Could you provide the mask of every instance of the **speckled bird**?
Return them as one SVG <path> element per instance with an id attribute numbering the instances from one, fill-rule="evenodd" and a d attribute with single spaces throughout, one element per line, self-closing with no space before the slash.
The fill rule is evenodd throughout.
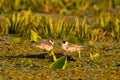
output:
<path id="1" fill-rule="evenodd" d="M 81 46 L 71 43 L 70 43 L 67 41 L 62 41 L 62 49 L 65 50 L 67 54 L 68 54 L 78 51 L 82 50 L 84 47 L 85 46 Z"/>
<path id="2" fill-rule="evenodd" d="M 47 42 L 43 42 L 39 45 L 34 45 L 37 47 L 43 50 L 47 51 L 51 51 L 52 50 L 54 45 L 54 41 L 52 40 L 48 40 Z"/>

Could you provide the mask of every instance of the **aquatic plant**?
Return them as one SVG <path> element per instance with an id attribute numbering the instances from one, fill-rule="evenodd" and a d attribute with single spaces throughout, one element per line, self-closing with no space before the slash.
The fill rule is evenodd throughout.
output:
<path id="1" fill-rule="evenodd" d="M 7 19 L 5 18 L 4 20 L 3 18 L 0 22 L 0 35 L 4 36 L 8 35 L 9 29 L 8 28 Z M 5 23 L 5 21 L 6 21 L 6 22 Z"/>
<path id="2" fill-rule="evenodd" d="M 34 30 L 30 30 L 29 35 L 31 36 L 29 36 L 31 43 L 32 41 L 35 42 L 39 39 L 38 38 L 42 39 L 41 38 L 38 34 L 39 33 L 32 31 Z"/>
<path id="3" fill-rule="evenodd" d="M 107 1 L 103 0 L 96 0 L 98 1 L 94 0 L 92 1 L 88 0 L 84 1 L 85 0 L 64 0 L 66 1 L 60 0 L 44 0 L 46 1 L 41 0 L 37 1 L 39 0 L 19 0 L 15 1 L 17 0 L 11 1 L 13 0 L 6 0 L 8 1 L 1 0 L 0 3 L 0 13 L 4 13 L 25 10 L 31 9 L 33 12 L 48 13 L 52 13 L 67 14 L 75 14 L 80 15 L 78 14 L 82 11 L 86 11 L 85 10 L 89 11 L 89 13 L 93 13 L 97 12 L 99 13 L 104 10 L 111 10 L 113 8 L 119 8 L 120 6 L 119 7 L 120 1 L 118 0 L 111 0 Z"/>
<path id="4" fill-rule="evenodd" d="M 120 0 L 64 0 L 0 0 L 0 79 L 3 80 L 9 79 L 22 80 L 46 80 L 50 79 L 51 80 L 54 78 L 55 80 L 60 79 L 85 80 L 89 79 L 94 80 L 100 80 L 104 79 L 109 80 L 113 79 L 114 80 L 119 80 L 119 69 L 120 63 L 119 65 L 120 60 L 119 56 L 120 50 L 120 16 L 119 18 L 120 12 L 119 10 L 120 6 Z M 66 40 L 78 44 L 84 44 L 88 46 L 83 50 L 82 59 L 80 51 L 78 51 L 78 58 L 71 62 L 71 57 L 68 65 L 67 62 L 67 56 L 58 57 L 63 55 L 61 49 L 58 49 L 60 44 L 55 45 L 55 51 L 51 51 L 50 54 L 54 62 L 53 63 L 47 60 L 45 54 L 42 54 L 41 50 L 34 48 L 33 44 L 29 41 L 36 41 L 37 43 L 37 38 L 48 39 L 62 40 Z M 67 15 L 72 16 L 72 20 L 67 20 L 69 19 Z M 56 57 L 55 53 L 61 53 L 57 54 L 58 60 Z M 72 57 L 76 56 L 73 53 L 71 56 Z M 55 13 L 52 16 L 51 13 Z M 60 70 L 65 68 L 66 70 Z M 66 69 L 66 64 L 68 67 Z"/>
<path id="5" fill-rule="evenodd" d="M 55 69 L 65 69 L 67 64 L 67 57 L 65 56 L 63 56 L 59 58 L 54 62 L 50 65 L 50 68 Z"/>
<path id="6" fill-rule="evenodd" d="M 12 34 L 20 34 L 20 35 L 24 32 L 22 32 L 24 28 L 25 24 L 24 22 L 25 18 L 25 17 L 20 14 L 21 13 L 16 14 L 17 13 L 14 14 L 8 18 L 10 25 L 8 26 L 9 30 L 9 33 Z"/>
<path id="7" fill-rule="evenodd" d="M 33 15 L 29 9 L 28 11 L 24 11 L 23 14 L 19 13 L 15 13 L 11 15 L 8 16 L 5 20 L 4 26 L 5 26 L 2 30 L 2 35 L 3 33 L 3 32 L 7 34 L 15 34 L 19 36 L 21 36 L 28 37 L 29 35 L 30 30 L 32 30 L 36 32 L 37 32 L 38 28 L 39 27 L 35 25 L 38 25 L 39 22 L 37 21 L 40 21 L 41 16 L 40 15 L 37 19 L 37 15 Z"/>
<path id="8" fill-rule="evenodd" d="M 33 34 L 34 32 L 42 38 L 48 38 L 61 39 L 76 43 L 78 43 L 78 44 L 83 41 L 95 42 L 100 41 L 106 41 L 110 39 L 113 40 L 119 40 L 120 33 L 120 22 L 119 18 L 115 17 L 109 13 L 109 14 L 104 15 L 102 14 L 97 18 L 95 18 L 96 22 L 92 21 L 90 22 L 92 23 L 88 23 L 87 17 L 85 16 L 84 15 L 83 20 L 81 24 L 80 24 L 78 16 L 77 18 L 76 16 L 75 21 L 76 22 L 72 23 L 67 22 L 65 18 L 61 18 L 55 21 L 49 16 L 42 16 L 37 14 L 33 14 L 30 9 L 29 11 L 24 11 L 21 13 L 15 13 L 5 18 L 5 22 L 0 26 L 1 30 L 0 33 L 2 34 L 0 35 L 15 34 L 18 36 L 22 36 L 22 37 L 31 39 L 36 36 L 34 35 L 29 36 L 31 35 L 29 34 Z M 31 32 L 32 30 L 32 33 Z"/>
<path id="9" fill-rule="evenodd" d="M 90 52 L 90 58 L 93 62 L 93 59 L 98 57 L 99 56 L 101 55 L 98 53 L 93 54 L 93 53 Z"/>
<path id="10" fill-rule="evenodd" d="M 53 50 L 51 50 L 49 56 L 52 56 L 52 58 L 54 62 L 58 60 L 57 59 L 55 55 Z"/>

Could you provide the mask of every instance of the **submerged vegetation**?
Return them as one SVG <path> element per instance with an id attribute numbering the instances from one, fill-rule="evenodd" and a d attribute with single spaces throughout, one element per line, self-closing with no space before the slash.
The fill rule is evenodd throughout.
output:
<path id="1" fill-rule="evenodd" d="M 0 80 L 6 80 L 10 79 L 25 80 L 23 79 L 32 80 L 52 80 L 57 79 L 64 80 L 68 79 L 73 80 L 90 80 L 88 79 L 97 80 L 101 80 L 105 79 L 114 80 L 119 80 L 120 70 L 119 71 L 120 65 L 120 15 L 120 1 L 118 0 L 61 0 L 1 0 L 0 3 Z M 64 55 L 64 51 L 61 48 L 61 41 L 64 40 L 80 45 L 85 45 L 84 50 L 80 51 L 76 54 L 77 53 L 72 54 L 69 56 Z M 54 49 L 50 52 L 46 52 L 37 48 L 35 48 L 34 44 L 39 43 L 51 39 L 55 41 Z"/>

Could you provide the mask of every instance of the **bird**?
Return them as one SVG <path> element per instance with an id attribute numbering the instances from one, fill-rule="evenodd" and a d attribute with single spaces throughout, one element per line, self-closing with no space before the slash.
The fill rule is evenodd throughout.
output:
<path id="1" fill-rule="evenodd" d="M 70 53 L 71 53 L 82 50 L 84 47 L 85 46 L 80 46 L 76 44 L 71 43 L 67 41 L 62 41 L 62 49 L 65 50 L 68 55 L 70 55 Z"/>
<path id="2" fill-rule="evenodd" d="M 37 47 L 43 50 L 47 51 L 51 51 L 52 50 L 54 45 L 54 41 L 52 40 L 48 40 L 47 42 L 43 42 L 39 45 L 34 45 Z"/>

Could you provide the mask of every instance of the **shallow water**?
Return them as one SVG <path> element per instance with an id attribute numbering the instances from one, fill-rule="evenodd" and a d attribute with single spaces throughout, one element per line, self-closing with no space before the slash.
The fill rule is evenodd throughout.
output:
<path id="1" fill-rule="evenodd" d="M 70 55 L 72 56 L 68 57 L 68 61 L 67 66 L 65 70 L 57 69 L 50 69 L 50 64 L 53 62 L 47 56 L 46 52 L 43 52 L 43 51 L 35 47 L 32 45 L 37 43 L 32 43 L 28 41 L 18 42 L 8 42 L 4 40 L 1 41 L 0 42 L 0 79 L 3 80 L 16 79 L 21 80 L 25 79 L 29 80 L 36 79 L 40 79 L 44 80 L 48 79 L 67 80 L 101 80 L 106 79 L 111 80 L 111 79 L 115 80 L 119 80 L 120 70 L 120 43 L 116 42 L 102 42 L 90 44 L 87 43 L 86 45 L 87 47 L 82 51 L 81 52 L 81 57 L 80 59 L 76 56 L 79 54 L 75 53 Z M 56 51 L 55 53 L 57 57 L 63 56 L 63 52 L 61 51 L 60 47 L 61 46 L 56 44 Z M 92 58 L 94 59 L 92 61 L 90 57 L 90 51 L 94 56 L 94 54 L 99 53 L 100 55 L 96 57 Z M 59 43 L 60 42 L 56 40 L 56 42 L 57 42 Z M 26 75 L 25 77 L 23 76 Z"/>

